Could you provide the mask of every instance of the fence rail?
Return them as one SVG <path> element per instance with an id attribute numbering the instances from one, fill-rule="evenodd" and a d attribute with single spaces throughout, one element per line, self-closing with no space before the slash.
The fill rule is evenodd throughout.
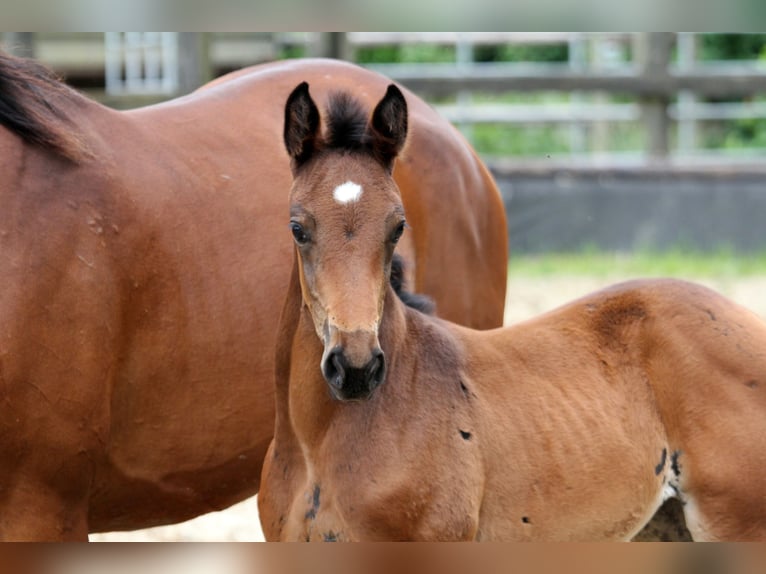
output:
<path id="1" fill-rule="evenodd" d="M 678 124 L 677 151 L 688 154 L 697 151 L 698 122 L 766 118 L 766 102 L 706 103 L 705 99 L 734 99 L 753 98 L 766 93 L 766 62 L 700 62 L 696 60 L 696 37 L 691 34 L 651 33 L 642 34 L 585 35 L 581 34 L 525 35 L 509 35 L 502 39 L 507 42 L 567 43 L 569 55 L 568 63 L 495 63 L 463 62 L 431 64 L 379 64 L 370 67 L 406 85 L 411 89 L 427 97 L 440 98 L 457 93 L 556 92 L 570 94 L 569 102 L 543 105 L 513 105 L 479 104 L 464 97 L 456 104 L 438 106 L 439 110 L 453 122 L 463 125 L 490 123 L 525 124 L 569 124 L 575 131 L 588 124 L 603 140 L 607 122 L 639 122 L 644 130 L 644 158 L 650 160 L 667 159 L 672 153 L 670 140 L 673 124 Z M 628 61 L 619 61 L 599 53 L 599 45 L 605 43 L 628 43 L 633 53 Z M 479 39 L 457 34 L 451 37 L 422 36 L 419 41 L 476 43 Z M 624 104 L 610 103 L 608 95 L 629 95 L 636 103 Z M 368 46 L 371 41 L 350 37 L 349 41 Z M 572 137 L 583 148 L 584 135 Z M 396 39 L 380 36 L 371 38 L 381 42 Z"/>
<path id="2" fill-rule="evenodd" d="M 469 67 L 438 63 L 425 65 L 419 64 L 381 64 L 368 66 L 420 93 L 439 96 L 449 95 L 464 90 L 487 92 L 533 91 L 597 91 L 636 95 L 642 97 L 670 98 L 683 90 L 691 91 L 701 96 L 718 98 L 752 96 L 766 92 L 766 67 L 759 71 L 751 66 L 735 66 L 705 65 L 690 71 L 682 71 L 672 67 L 664 73 L 646 73 L 639 68 L 615 71 L 592 71 L 584 72 L 573 70 L 567 65 L 551 64 L 513 64 L 475 63 Z"/>
<path id="3" fill-rule="evenodd" d="M 485 124 L 570 126 L 571 152 L 605 151 L 605 136 L 610 124 L 637 123 L 643 132 L 643 158 L 653 160 L 699 151 L 699 127 L 702 122 L 766 118 L 766 101 L 712 102 L 708 99 L 756 99 L 766 93 L 766 62 L 698 62 L 698 35 L 667 33 L 615 34 L 486 32 L 443 32 L 423 33 L 401 32 L 351 32 L 347 33 L 294 33 L 178 34 L 178 71 L 165 70 L 181 91 L 188 90 L 213 76 L 231 69 L 280 57 L 286 47 L 297 55 L 323 55 L 356 60 L 361 52 L 372 47 L 427 44 L 453 47 L 454 62 L 409 64 L 379 63 L 368 65 L 434 102 L 441 112 L 471 136 L 472 126 Z M 104 62 L 111 56 L 102 34 L 15 34 L 5 33 L 3 39 L 23 45 L 21 52 L 34 54 L 74 79 L 90 75 L 119 76 L 120 62 L 111 61 L 111 70 L 104 74 Z M 477 49 L 492 45 L 567 46 L 568 61 L 557 63 L 492 63 L 476 61 Z M 514 92 L 557 92 L 560 101 L 535 105 L 483 102 L 491 97 Z M 131 93 L 126 79 L 118 91 L 128 99 Z M 613 95 L 628 96 L 629 103 L 614 103 Z M 446 96 L 456 96 L 453 104 L 438 103 Z M 120 100 L 104 94 L 110 105 L 120 105 Z M 147 93 L 145 82 L 140 88 Z"/>

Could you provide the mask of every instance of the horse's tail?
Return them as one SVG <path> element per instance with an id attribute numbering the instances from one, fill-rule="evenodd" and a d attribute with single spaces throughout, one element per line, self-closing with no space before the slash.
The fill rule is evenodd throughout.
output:
<path id="1" fill-rule="evenodd" d="M 48 68 L 34 60 L 16 57 L 0 50 L 0 124 L 16 134 L 26 142 L 49 150 L 73 162 L 77 162 L 89 154 L 86 146 L 81 138 L 75 125 L 61 106 L 63 102 L 72 99 L 73 90 L 67 86 Z"/>

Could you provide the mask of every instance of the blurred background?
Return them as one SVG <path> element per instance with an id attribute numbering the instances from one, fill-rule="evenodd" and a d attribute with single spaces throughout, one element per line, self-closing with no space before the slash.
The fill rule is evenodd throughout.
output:
<path id="1" fill-rule="evenodd" d="M 501 32 L 175 33 L 3 33 L 0 40 L 12 52 L 37 58 L 59 72 L 68 83 L 116 109 L 135 107 L 182 95 L 227 72 L 265 61 L 306 56 L 327 56 L 345 59 L 379 70 L 429 100 L 464 131 L 481 154 L 488 158 L 566 158 L 592 164 L 596 160 L 632 165 L 651 159 L 669 158 L 700 162 L 710 158 L 740 160 L 755 157 L 766 148 L 766 34 Z"/>
<path id="2" fill-rule="evenodd" d="M 342 58 L 379 71 L 419 94 L 462 131 L 491 169 L 502 192 L 509 223 L 510 258 L 506 323 L 523 320 L 602 286 L 637 276 L 675 276 L 707 284 L 766 318 L 766 34 L 642 33 L 413 32 L 99 33 L 1 33 L 0 41 L 7 51 L 36 58 L 56 70 L 68 84 L 109 106 L 124 110 L 184 95 L 221 74 L 265 61 L 310 56 Z M 259 539 L 253 500 L 227 511 L 180 526 L 98 538 L 116 540 L 248 540 Z"/>
<path id="3" fill-rule="evenodd" d="M 40 59 L 59 73 L 69 84 L 111 107 L 126 109 L 180 96 L 229 71 L 270 60 L 309 56 L 328 56 L 349 60 L 384 73 L 425 98 L 460 129 L 492 169 L 503 192 L 509 216 L 510 244 L 515 254 L 604 250 L 625 252 L 678 250 L 759 254 L 765 250 L 761 226 L 765 206 L 761 183 L 766 155 L 766 34 L 500 32 L 170 33 L 5 33 L 0 37 L 7 50 Z"/>

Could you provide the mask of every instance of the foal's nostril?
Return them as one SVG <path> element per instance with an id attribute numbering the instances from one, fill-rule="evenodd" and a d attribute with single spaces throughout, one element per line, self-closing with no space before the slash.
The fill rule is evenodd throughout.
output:
<path id="1" fill-rule="evenodd" d="M 337 389 L 341 389 L 344 384 L 348 365 L 341 347 L 335 347 L 328 355 L 323 365 L 323 374 L 328 383 Z"/>
<path id="2" fill-rule="evenodd" d="M 372 358 L 361 368 L 352 367 L 348 361 L 344 348 L 336 345 L 327 355 L 322 365 L 322 372 L 325 379 L 333 390 L 333 395 L 339 400 L 358 400 L 368 398 L 374 389 L 384 381 L 386 372 L 385 357 L 380 349 L 372 350 Z"/>
<path id="3" fill-rule="evenodd" d="M 367 380 L 371 387 L 372 388 L 382 383 L 385 377 L 385 371 L 386 367 L 384 354 L 381 350 L 377 349 L 373 352 L 373 357 L 366 369 Z"/>

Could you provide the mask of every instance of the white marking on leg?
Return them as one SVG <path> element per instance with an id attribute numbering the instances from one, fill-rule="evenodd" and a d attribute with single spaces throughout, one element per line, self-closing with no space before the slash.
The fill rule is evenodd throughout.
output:
<path id="1" fill-rule="evenodd" d="M 712 536 L 707 527 L 704 519 L 696 502 L 692 497 L 685 495 L 684 500 L 683 512 L 685 517 L 686 525 L 694 541 L 707 542 L 714 542 L 719 540 L 716 537 Z"/>
<path id="2" fill-rule="evenodd" d="M 345 204 L 358 201 L 362 193 L 362 188 L 360 185 L 350 181 L 348 181 L 336 187 L 333 193 L 333 196 L 336 201 L 341 204 Z"/>

